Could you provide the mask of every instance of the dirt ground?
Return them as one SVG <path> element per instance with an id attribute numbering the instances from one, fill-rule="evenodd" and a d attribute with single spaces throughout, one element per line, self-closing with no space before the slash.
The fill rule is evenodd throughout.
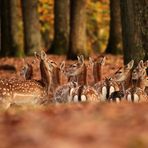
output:
<path id="1" fill-rule="evenodd" d="M 0 148 L 67 148 L 115 148 L 148 148 L 148 104 L 139 104 L 125 103 L 121 104 L 107 103 L 82 103 L 78 103 L 76 104 L 69 104 L 53 105 L 49 105 L 45 107 L 14 108 L 8 109 L 10 110 L 0 112 Z M 0 74 L 1 78 L 20 78 L 21 80 L 20 71 L 24 60 L 18 58 L 0 58 Z M 121 56 L 115 57 L 107 54 L 107 60 L 103 72 L 103 77 L 111 75 L 123 64 Z M 35 61 L 34 68 L 34 79 L 40 79 L 39 68 L 38 61 Z M 66 58 L 61 56 L 49 56 L 49 58 L 54 60 L 59 64 Z M 90 85 L 93 81 L 92 78 L 92 74 L 91 65 L 88 68 L 88 81 Z M 35 59 L 28 56 L 27 61 L 31 62 Z M 61 78 L 63 83 L 65 83 L 66 79 L 62 74 Z M 66 63 L 70 63 L 73 61 L 69 61 Z"/>

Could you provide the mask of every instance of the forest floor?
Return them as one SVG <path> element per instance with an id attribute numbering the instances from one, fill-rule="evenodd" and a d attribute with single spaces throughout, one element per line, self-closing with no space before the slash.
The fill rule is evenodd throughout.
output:
<path id="1" fill-rule="evenodd" d="M 126 148 L 148 148 L 148 104 L 144 103 L 143 104 L 121 103 L 117 104 L 113 103 L 78 103 L 76 104 L 69 104 L 53 105 L 49 105 L 45 107 L 41 107 L 15 108 L 11 108 L 6 111 L 0 112 L 0 148 L 68 148 L 83 148 L 81 147 L 90 148 Z M 21 78 L 20 73 L 20 69 L 22 68 L 23 60 L 18 58 L 0 58 L 0 74 L 1 78 Z M 103 72 L 103 77 L 110 76 L 123 64 L 121 56 L 116 56 L 107 55 L 107 60 Z M 34 79 L 40 79 L 39 68 L 39 64 L 37 60 L 33 65 L 34 69 Z M 60 56 L 48 56 L 55 61 L 60 64 L 66 57 Z M 89 84 L 93 83 L 92 72 L 91 65 L 88 68 L 88 80 Z M 26 60 L 31 63 L 35 58 L 31 57 L 27 57 Z M 65 83 L 66 79 L 62 74 L 61 78 L 63 83 Z M 68 64 L 74 61 L 67 61 Z"/>

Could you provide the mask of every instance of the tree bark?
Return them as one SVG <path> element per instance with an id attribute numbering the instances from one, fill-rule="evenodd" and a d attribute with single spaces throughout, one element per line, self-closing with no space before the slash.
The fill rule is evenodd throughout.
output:
<path id="1" fill-rule="evenodd" d="M 106 52 L 106 53 L 117 54 L 122 53 L 122 38 L 121 23 L 120 5 L 120 0 L 110 0 L 110 27 L 109 38 L 107 47 Z"/>
<path id="2" fill-rule="evenodd" d="M 42 46 L 42 42 L 40 30 L 40 25 L 38 16 L 37 9 L 38 0 L 22 0 L 22 8 L 23 18 L 24 28 L 24 32 L 25 54 L 28 55 L 33 55 L 35 51 L 36 51 L 40 50 Z"/>
<path id="3" fill-rule="evenodd" d="M 10 34 L 10 7 L 9 0 L 1 0 L 1 20 L 2 18 L 1 27 L 1 32 L 2 36 L 1 40 L 1 44 L 2 50 L 1 48 L 0 55 L 3 56 L 7 56 L 11 55 L 12 50 L 11 52 L 10 49 L 11 49 Z"/>
<path id="4" fill-rule="evenodd" d="M 64 0 L 60 1 L 56 0 L 54 2 L 54 39 L 51 47 L 49 51 L 49 53 L 58 54 L 63 54 L 67 53 L 69 45 L 69 23 L 70 7 L 70 0 Z"/>
<path id="5" fill-rule="evenodd" d="M 10 0 L 10 32 L 11 48 L 13 56 L 17 56 L 19 57 L 23 56 L 24 52 L 23 54 L 23 47 L 22 49 L 21 45 L 22 42 L 20 42 L 19 29 L 19 23 L 21 20 L 19 16 L 20 15 L 19 8 L 20 1 L 18 0 Z"/>
<path id="6" fill-rule="evenodd" d="M 1 40 L 2 42 L 1 37 L 1 14 L 2 8 L 1 10 L 2 5 L 2 1 L 1 3 L 2 0 L 0 0 L 0 53 L 2 48 L 1 47 Z"/>
<path id="7" fill-rule="evenodd" d="M 89 51 L 86 48 L 86 11 L 87 1 L 85 0 L 71 0 L 71 5 L 70 3 L 71 8 L 70 13 L 70 35 L 69 48 L 67 56 L 68 59 L 76 59 L 77 55 L 81 55 L 82 54 L 86 57 L 90 56 L 89 55 Z"/>
<path id="8" fill-rule="evenodd" d="M 122 28 L 123 41 L 124 57 L 124 63 L 126 64 L 132 59 L 136 60 L 135 61 L 135 66 L 140 60 L 144 59 L 148 59 L 148 14 L 148 1 L 146 0 L 121 0 L 121 10 Z"/>

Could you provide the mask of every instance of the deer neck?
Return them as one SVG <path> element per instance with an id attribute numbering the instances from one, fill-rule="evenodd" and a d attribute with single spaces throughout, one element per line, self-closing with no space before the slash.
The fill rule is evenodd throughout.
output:
<path id="1" fill-rule="evenodd" d="M 132 76 L 132 72 L 130 71 L 129 71 L 126 77 L 126 80 L 125 78 L 123 85 L 124 83 L 124 88 L 125 90 L 132 86 L 132 79 L 131 81 Z"/>
<path id="2" fill-rule="evenodd" d="M 47 66 L 48 66 L 46 62 L 45 64 L 45 61 L 41 60 L 40 65 L 41 78 L 41 82 L 42 82 L 47 92 L 49 92 L 50 82 L 51 84 L 51 79 Z"/>
<path id="3" fill-rule="evenodd" d="M 139 79 L 138 87 L 139 87 L 143 90 L 145 90 L 146 86 L 146 78 L 144 79 Z"/>
<path id="4" fill-rule="evenodd" d="M 30 65 L 30 67 L 28 67 L 28 69 L 26 73 L 26 74 L 25 78 L 26 76 L 26 80 L 31 80 L 33 77 L 33 69 Z"/>
<path id="5" fill-rule="evenodd" d="M 97 64 L 94 64 L 93 68 L 94 82 L 96 83 L 102 80 L 102 66 L 100 64 L 96 63 Z"/>
<path id="6" fill-rule="evenodd" d="M 78 84 L 81 85 L 87 85 L 87 68 L 85 64 L 82 66 L 82 71 L 80 75 L 78 77 Z"/>

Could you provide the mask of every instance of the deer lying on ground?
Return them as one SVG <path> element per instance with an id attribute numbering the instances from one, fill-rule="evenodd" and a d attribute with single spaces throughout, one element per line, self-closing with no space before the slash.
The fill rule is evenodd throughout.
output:
<path id="1" fill-rule="evenodd" d="M 64 98 L 61 96 L 67 96 L 67 101 L 65 101 L 65 99 L 62 101 L 57 101 L 60 102 L 74 102 L 95 101 L 99 101 L 99 97 L 97 92 L 96 91 L 93 87 L 87 85 L 87 78 L 86 65 L 85 65 L 83 56 L 79 56 L 81 57 L 78 57 L 78 62 L 71 65 L 65 69 L 64 68 L 63 64 L 61 69 L 68 78 L 70 77 L 70 82 L 68 82 L 68 84 L 61 86 L 57 90 L 54 96 L 55 100 L 59 100 L 56 98 Z M 71 84 L 74 79 L 75 82 L 76 80 L 75 85 L 71 85 Z M 63 93 L 64 91 L 64 95 Z M 66 90 L 68 91 L 65 91 Z M 60 92 L 62 93 L 59 93 Z"/>
<path id="2" fill-rule="evenodd" d="M 125 97 L 128 101 L 133 102 L 144 102 L 148 101 L 148 95 L 146 93 L 147 81 L 147 77 L 146 70 L 148 66 L 147 65 L 147 60 L 144 64 L 142 60 L 141 60 L 138 64 L 138 66 L 133 70 L 131 79 L 132 81 L 132 87 L 127 90 L 126 93 Z"/>
<path id="3" fill-rule="evenodd" d="M 50 74 L 49 72 L 50 70 L 49 63 L 47 60 L 45 53 L 41 51 L 40 56 L 40 66 L 42 79 L 42 83 L 39 82 L 35 80 L 27 80 L 9 79 L 0 79 L 0 106 L 5 109 L 9 108 L 11 104 L 22 105 L 32 105 L 41 104 L 46 100 L 48 99 L 48 88 L 50 87 L 49 74 Z"/>
<path id="4" fill-rule="evenodd" d="M 109 101 L 119 102 L 124 99 L 125 94 L 127 89 L 130 87 L 131 87 L 131 77 L 132 69 L 134 62 L 132 59 L 128 64 L 120 68 L 116 71 L 112 77 L 112 81 L 116 83 L 118 83 L 119 87 L 120 85 L 119 90 L 115 90 L 114 92 L 110 93 L 108 100 Z"/>
<path id="5" fill-rule="evenodd" d="M 79 59 L 81 58 L 78 58 L 78 62 L 70 65 L 67 67 L 66 68 L 65 61 L 62 62 L 60 67 L 61 71 L 65 74 L 68 79 L 68 83 L 60 86 L 57 88 L 54 94 L 54 98 L 55 102 L 60 103 L 64 103 L 71 102 L 72 100 L 72 93 L 76 87 L 77 87 L 79 82 L 78 81 L 78 77 L 83 71 L 83 65 L 84 63 Z"/>
<path id="6" fill-rule="evenodd" d="M 92 64 L 93 71 L 94 83 L 94 87 L 99 94 L 102 94 L 102 100 L 100 101 L 106 101 L 111 93 L 115 91 L 119 90 L 118 84 L 109 77 L 107 79 L 106 77 L 104 81 L 102 78 L 103 73 L 102 70 L 103 72 L 103 67 L 105 63 L 105 59 L 107 59 L 103 56 L 101 56 L 94 59 L 90 58 L 89 59 L 91 66 Z"/>

